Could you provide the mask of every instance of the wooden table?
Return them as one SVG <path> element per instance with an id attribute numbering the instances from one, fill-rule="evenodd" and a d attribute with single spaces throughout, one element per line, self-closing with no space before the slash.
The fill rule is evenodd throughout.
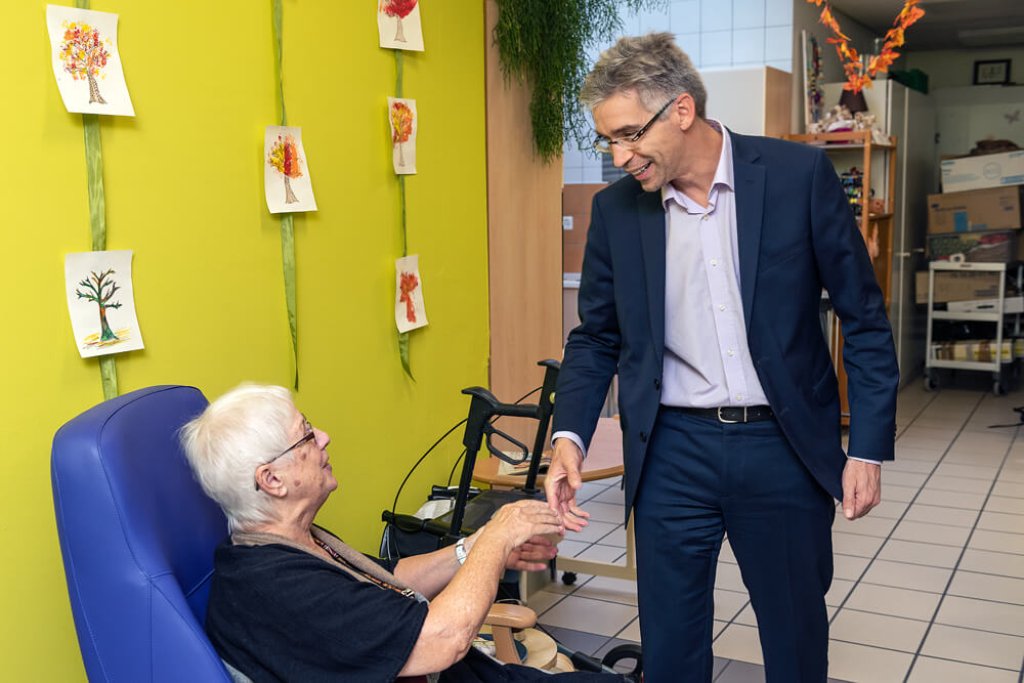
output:
<path id="1" fill-rule="evenodd" d="M 581 478 L 585 482 L 620 476 L 624 473 L 621 428 L 617 418 L 600 418 L 581 470 Z M 633 523 L 631 519 L 626 528 L 626 561 L 624 565 L 578 559 L 571 557 L 559 556 L 556 561 L 558 570 L 592 575 L 635 580 L 636 574 Z M 498 474 L 500 460 L 492 456 L 478 461 L 474 468 L 474 480 L 497 487 L 521 487 L 525 481 L 526 475 Z M 537 487 L 543 486 L 544 476 L 538 474 Z"/>

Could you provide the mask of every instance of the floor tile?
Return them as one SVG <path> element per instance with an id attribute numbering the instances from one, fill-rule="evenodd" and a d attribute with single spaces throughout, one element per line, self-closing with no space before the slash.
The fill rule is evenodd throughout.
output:
<path id="1" fill-rule="evenodd" d="M 598 502 L 624 506 L 624 491 L 618 487 L 608 487 L 605 491 L 595 496 L 592 500 Z"/>
<path id="2" fill-rule="evenodd" d="M 867 558 L 839 554 L 835 554 L 833 558 L 834 573 L 833 574 L 834 578 L 855 581 L 860 578 L 867 566 L 870 560 Z"/>
<path id="3" fill-rule="evenodd" d="M 626 531 L 624 525 L 620 525 L 600 539 L 598 542 L 605 545 L 613 545 L 621 548 L 625 548 L 627 539 Z"/>
<path id="4" fill-rule="evenodd" d="M 909 506 L 908 502 L 887 501 L 883 500 L 874 508 L 870 512 L 870 517 L 884 517 L 890 519 L 898 519 L 903 516 Z"/>
<path id="5" fill-rule="evenodd" d="M 944 591 L 952 573 L 950 569 L 887 561 L 883 560 L 876 560 L 869 568 L 862 581 L 868 583 L 940 593 Z"/>
<path id="6" fill-rule="evenodd" d="M 931 544 L 961 547 L 965 545 L 971 532 L 969 528 L 942 525 L 903 520 L 893 532 L 893 538 Z"/>
<path id="7" fill-rule="evenodd" d="M 924 488 L 927 490 L 950 491 L 980 494 L 986 494 L 991 486 L 991 481 L 980 479 L 969 479 L 960 477 L 937 475 L 933 475 L 928 481 Z M 883 475 L 883 485 L 884 483 L 884 473 Z"/>
<path id="8" fill-rule="evenodd" d="M 929 621 L 933 616 L 941 598 L 941 594 L 862 583 L 855 587 L 845 605 L 844 611 L 848 608 L 869 612 L 925 621 Z"/>
<path id="9" fill-rule="evenodd" d="M 971 683 L 1017 683 L 1018 679 L 1015 672 L 952 661 L 921 656 L 915 662 L 906 683 L 963 683 L 967 681 Z"/>
<path id="10" fill-rule="evenodd" d="M 723 562 L 731 564 L 737 564 L 737 561 L 727 539 L 723 541 L 720 551 L 719 558 L 719 562 Z"/>
<path id="11" fill-rule="evenodd" d="M 831 624 L 830 637 L 835 640 L 898 650 L 914 654 L 921 643 L 928 626 L 928 622 L 843 608 L 838 614 Z"/>
<path id="12" fill-rule="evenodd" d="M 898 562 L 902 562 L 947 568 L 951 569 L 955 567 L 961 553 L 961 548 L 943 545 L 936 545 L 903 540 L 890 539 L 885 544 L 878 555 L 878 559 Z"/>
<path id="13" fill-rule="evenodd" d="M 1012 603 L 1019 605 L 1024 605 L 1024 579 L 1015 578 L 970 572 L 961 570 L 956 572 L 949 587 L 948 594 L 957 596 Z"/>
<path id="14" fill-rule="evenodd" d="M 527 606 L 540 616 L 548 609 L 556 603 L 565 597 L 564 593 L 546 590 L 536 591 L 528 596 Z"/>
<path id="15" fill-rule="evenodd" d="M 591 520 L 580 532 L 567 531 L 565 536 L 566 540 L 589 542 L 596 542 L 619 526 L 618 524 Z"/>
<path id="16" fill-rule="evenodd" d="M 974 526 L 978 518 L 978 513 L 970 510 L 963 510 L 954 508 L 942 507 L 918 503 L 909 507 L 904 518 L 904 522 L 920 522 L 970 528 Z M 920 541 L 921 539 L 911 539 Z"/>
<path id="17" fill-rule="evenodd" d="M 984 480 L 989 482 L 993 481 L 998 471 L 996 467 L 987 467 L 967 465 L 951 463 L 942 463 L 935 469 L 935 475 L 940 476 L 949 476 Z"/>
<path id="18" fill-rule="evenodd" d="M 885 501 L 908 502 L 914 498 L 918 491 L 917 487 L 910 487 L 895 485 L 882 484 L 881 500 Z"/>
<path id="19" fill-rule="evenodd" d="M 980 529 L 1012 533 L 1024 534 L 1024 517 L 1018 515 L 986 510 L 981 513 L 976 526 Z"/>
<path id="20" fill-rule="evenodd" d="M 714 683 L 764 683 L 765 679 L 764 667 L 758 664 L 732 660 L 725 665 L 717 678 L 714 678 Z"/>
<path id="21" fill-rule="evenodd" d="M 833 552 L 870 558 L 874 557 L 884 542 L 883 538 L 833 531 Z"/>
<path id="22" fill-rule="evenodd" d="M 739 592 L 724 590 L 714 590 L 714 616 L 715 620 L 724 621 L 732 621 L 737 615 L 749 602 L 749 596 L 744 592 Z"/>
<path id="23" fill-rule="evenodd" d="M 831 586 L 825 597 L 826 606 L 840 606 L 849 594 L 854 585 L 854 582 L 841 579 L 833 579 Z"/>
<path id="24" fill-rule="evenodd" d="M 565 557 L 572 557 L 587 549 L 591 544 L 586 542 L 567 539 L 563 539 L 558 545 L 558 555 Z"/>
<path id="25" fill-rule="evenodd" d="M 586 503 L 583 507 L 586 512 L 590 513 L 592 522 L 596 521 L 609 522 L 617 524 L 623 523 L 623 508 L 622 504 L 605 503 L 592 500 Z"/>
<path id="26" fill-rule="evenodd" d="M 540 620 L 542 624 L 563 628 L 578 629 L 585 624 L 588 632 L 609 637 L 614 636 L 637 616 L 637 609 L 633 606 L 578 597 L 570 595 L 548 610 Z"/>
<path id="27" fill-rule="evenodd" d="M 883 483 L 886 485 L 896 485 L 918 487 L 922 485 L 929 476 L 925 473 L 892 471 L 887 465 L 883 465 Z"/>
<path id="28" fill-rule="evenodd" d="M 616 635 L 617 638 L 639 643 L 641 641 L 640 624 L 639 619 L 635 619 L 628 624 L 625 628 Z"/>
<path id="29" fill-rule="evenodd" d="M 976 529 L 968 543 L 968 547 L 984 550 L 1024 554 L 1024 534 Z"/>
<path id="30" fill-rule="evenodd" d="M 1024 650 L 1024 638 L 935 624 L 927 636 L 920 654 L 1000 668 L 1015 669 L 1021 667 L 1021 657 Z"/>
<path id="31" fill-rule="evenodd" d="M 935 620 L 938 623 L 1018 636 L 1024 636 L 1024 605 L 1019 605 L 960 597 L 948 594 L 944 599 Z"/>
<path id="32" fill-rule="evenodd" d="M 923 488 L 915 502 L 937 506 L 980 511 L 985 501 L 985 495 L 950 491 L 941 491 Z M 883 488 L 883 499 L 884 497 L 884 486 Z"/>
<path id="33" fill-rule="evenodd" d="M 591 561 L 612 563 L 625 553 L 625 549 L 617 547 L 598 544 L 593 544 L 577 555 L 578 559 Z"/>
<path id="34" fill-rule="evenodd" d="M 637 606 L 637 585 L 635 581 L 605 577 L 595 576 L 579 587 L 574 594 L 576 596 Z"/>
<path id="35" fill-rule="evenodd" d="M 607 485 L 602 482 L 584 482 L 581 487 L 577 492 L 576 496 L 579 503 L 584 503 L 606 490 Z"/>
<path id="36" fill-rule="evenodd" d="M 1018 554 L 997 552 L 968 548 L 964 553 L 959 568 L 963 570 L 1000 575 L 1024 579 L 1024 555 Z"/>
<path id="37" fill-rule="evenodd" d="M 883 464 L 883 480 L 885 481 L 890 471 L 894 472 L 929 473 L 934 469 L 934 464 L 925 461 L 901 458 L 897 453 L 897 458 L 893 461 L 888 461 Z"/>
<path id="38" fill-rule="evenodd" d="M 716 656 L 752 663 L 763 664 L 763 656 L 761 650 L 759 637 L 757 629 L 749 626 L 733 623 L 724 629 L 720 635 L 714 640 L 713 647 Z"/>
<path id="39" fill-rule="evenodd" d="M 909 653 L 870 647 L 862 645 L 831 640 L 829 646 L 829 673 L 831 677 L 847 681 L 854 681 L 868 683 L 902 683 L 914 657 Z"/>
<path id="40" fill-rule="evenodd" d="M 999 512 L 1024 516 L 1024 499 L 1001 496 L 991 495 L 984 508 L 987 511 Z M 1022 517 L 1022 524 L 1024 524 L 1024 517 Z"/>
<path id="41" fill-rule="evenodd" d="M 992 490 L 992 495 L 1021 498 L 1024 498 L 1024 483 L 1021 483 L 997 480 L 995 485 Z"/>
<path id="42" fill-rule="evenodd" d="M 896 520 L 870 515 L 854 520 L 848 520 L 841 514 L 837 514 L 833 527 L 836 532 L 882 537 L 887 537 L 896 525 Z"/>

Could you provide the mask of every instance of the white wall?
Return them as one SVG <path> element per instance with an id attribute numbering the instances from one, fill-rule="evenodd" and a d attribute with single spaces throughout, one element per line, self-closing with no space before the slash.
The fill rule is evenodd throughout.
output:
<path id="1" fill-rule="evenodd" d="M 713 67 L 744 67 L 768 65 L 788 72 L 793 70 L 794 62 L 793 41 L 793 9 L 795 5 L 806 4 L 803 0 L 670 0 L 662 10 L 643 12 L 639 15 L 623 12 L 624 35 L 637 35 L 655 31 L 669 31 L 675 34 L 677 42 L 698 69 Z M 563 158 L 564 183 L 590 183 L 602 181 L 600 159 L 588 151 L 576 150 L 574 141 L 566 141 Z M 596 50 L 592 58 L 595 62 L 601 50 Z"/>
<path id="2" fill-rule="evenodd" d="M 929 75 L 929 90 L 935 90 L 952 87 L 969 86 L 973 85 L 973 67 L 976 60 L 1012 59 L 1010 79 L 1024 85 L 1024 46 L 1008 48 L 995 48 L 968 50 L 952 50 L 913 52 L 906 54 L 906 68 L 910 69 L 917 68 Z"/>

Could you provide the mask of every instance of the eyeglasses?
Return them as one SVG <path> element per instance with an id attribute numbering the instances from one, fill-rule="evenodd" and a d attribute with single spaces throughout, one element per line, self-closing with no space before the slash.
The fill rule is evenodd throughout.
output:
<path id="1" fill-rule="evenodd" d="M 269 464 L 286 455 L 295 449 L 316 438 L 316 434 L 314 428 L 307 418 L 303 414 L 303 424 L 305 432 L 301 438 L 293 444 L 277 455 L 259 465 L 259 467 Z M 258 492 L 260 488 L 254 474 L 255 488 Z"/>
<path id="2" fill-rule="evenodd" d="M 665 103 L 658 111 L 646 124 L 633 134 L 623 137 L 610 139 L 603 136 L 599 136 L 593 141 L 593 146 L 596 151 L 603 154 L 611 154 L 614 146 L 618 146 L 623 149 L 627 150 L 631 150 L 635 149 L 639 141 L 668 108 L 679 97 L 677 96 Z"/>

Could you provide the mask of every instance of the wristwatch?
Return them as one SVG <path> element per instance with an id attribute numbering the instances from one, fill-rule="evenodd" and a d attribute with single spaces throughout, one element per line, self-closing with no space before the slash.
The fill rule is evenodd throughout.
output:
<path id="1" fill-rule="evenodd" d="M 468 556 L 468 553 L 465 547 L 465 537 L 461 537 L 454 546 L 456 558 L 460 566 L 464 564 Z"/>

